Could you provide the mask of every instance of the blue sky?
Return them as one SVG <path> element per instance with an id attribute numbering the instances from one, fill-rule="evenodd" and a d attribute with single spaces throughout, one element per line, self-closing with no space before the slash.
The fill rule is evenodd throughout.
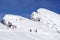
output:
<path id="1" fill-rule="evenodd" d="M 2 20 L 3 16 L 6 14 L 11 14 L 20 15 L 24 17 L 29 18 L 32 12 L 37 10 L 39 8 L 44 8 L 48 9 L 57 13 L 60 13 L 60 0 L 0 0 L 0 20 Z"/>

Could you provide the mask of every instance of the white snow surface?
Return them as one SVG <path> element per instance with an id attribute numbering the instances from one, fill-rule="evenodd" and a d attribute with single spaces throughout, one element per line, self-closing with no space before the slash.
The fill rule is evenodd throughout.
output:
<path id="1" fill-rule="evenodd" d="M 50 23 L 50 20 L 52 20 L 53 21 L 56 22 L 57 25 L 60 26 L 59 24 L 60 24 L 60 23 L 57 22 L 56 19 L 60 22 L 59 20 L 60 19 L 59 17 L 60 17 L 60 15 L 58 15 L 58 16 L 54 14 L 52 14 L 52 15 L 50 13 L 49 11 L 45 11 L 46 9 L 39 9 L 38 12 L 39 13 L 39 17 L 43 18 L 40 22 L 36 22 L 31 20 L 23 17 L 21 16 L 17 16 L 17 15 L 11 15 L 11 14 L 8 14 L 4 16 L 4 18 L 2 18 L 6 20 L 6 22 L 11 22 L 13 25 L 16 25 L 16 28 L 15 29 L 7 28 L 9 26 L 3 25 L 2 23 L 0 23 L 0 40 L 60 40 L 60 33 L 57 32 L 56 30 L 54 30 L 53 28 L 50 28 L 49 26 L 52 26 L 52 24 L 50 24 L 49 25 L 44 23 L 43 21 L 47 22 L 47 21 L 45 21 L 44 16 L 43 15 L 48 16 L 50 18 L 50 16 L 49 15 L 51 15 L 52 16 L 52 19 L 50 19 L 50 20 L 48 18 L 45 17 L 46 18 L 46 20 L 49 20 Z M 40 13 L 44 12 L 43 13 L 46 13 L 46 14 L 41 14 L 41 16 L 40 16 Z M 54 17 L 57 16 L 58 18 Z M 31 33 L 30 30 L 32 30 Z M 37 29 L 37 32 L 36 32 Z M 49 13 L 49 15 L 48 14 Z M 53 20 L 53 19 L 55 19 Z M 47 14 L 47 15 L 46 15 Z M 44 20 L 43 20 L 44 19 Z M 55 21 L 54 20 L 55 20 Z M 59 28 L 60 29 L 60 28 Z"/>

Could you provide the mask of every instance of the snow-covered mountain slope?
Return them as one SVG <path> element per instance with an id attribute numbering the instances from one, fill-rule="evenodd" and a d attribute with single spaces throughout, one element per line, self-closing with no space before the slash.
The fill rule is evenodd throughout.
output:
<path id="1" fill-rule="evenodd" d="M 6 24 L 7 27 L 9 21 L 12 25 L 15 25 L 17 30 L 19 29 L 20 31 L 24 30 L 22 31 L 30 32 L 32 29 L 33 33 L 36 33 L 34 32 L 39 30 L 38 34 L 40 31 L 41 30 L 42 30 L 46 32 L 54 33 L 58 31 L 53 30 L 53 29 L 48 27 L 48 25 L 47 25 L 42 22 L 36 22 L 28 19 L 20 16 L 13 15 L 9 14 L 11 15 L 8 14 L 2 19 L 5 20 Z"/>
<path id="2" fill-rule="evenodd" d="M 59 15 L 56 13 L 46 9 L 42 8 L 37 10 L 40 15 L 40 17 L 48 19 L 53 23 L 54 23 L 59 26 L 60 26 L 60 15 Z"/>
<path id="3" fill-rule="evenodd" d="M 33 18 L 39 18 L 43 20 L 41 21 L 46 21 L 46 23 L 49 22 L 52 24 L 53 23 L 60 27 L 60 15 L 59 15 L 56 13 L 44 8 L 41 8 L 36 11 L 38 12 L 33 12 L 32 15 Z"/>
<path id="4" fill-rule="evenodd" d="M 27 36 L 26 35 L 24 32 L 10 32 L 6 31 L 8 32 L 4 31 L 5 32 L 1 31 L 0 32 L 0 40 L 33 40 L 33 39 Z"/>
<path id="5" fill-rule="evenodd" d="M 54 26 L 53 23 L 51 22 L 52 20 L 45 17 L 45 19 L 44 19 L 43 15 L 40 17 L 40 13 L 39 13 L 33 16 L 33 17 L 37 18 L 37 20 L 33 18 L 34 19 L 34 21 L 23 17 L 21 16 L 18 16 L 18 15 L 11 15 L 11 14 L 8 14 L 4 16 L 3 20 L 1 21 L 1 23 L 0 23 L 0 38 L 1 40 L 60 40 L 60 31 L 56 29 L 57 26 Z M 50 26 L 53 26 L 50 28 Z M 60 29 L 59 26 L 58 29 Z M 44 15 L 47 16 L 47 15 Z M 35 12 L 33 14 L 34 14 Z M 52 23 L 50 24 L 50 23 Z M 42 13 L 42 12 L 41 12 Z M 50 14 L 49 14 L 50 15 Z M 54 15 L 54 14 L 53 15 Z M 42 18 L 42 19 L 41 19 Z M 54 18 L 55 19 L 55 18 Z M 44 19 L 44 20 L 43 19 Z M 37 21 L 38 20 L 38 21 Z M 50 21 L 51 20 L 51 21 Z"/>
<path id="6" fill-rule="evenodd" d="M 31 19 L 36 21 L 41 22 L 42 20 L 43 24 L 48 25 L 48 27 L 53 28 L 55 30 L 59 31 L 60 29 L 60 15 L 56 14 L 56 13 L 46 9 L 42 8 L 41 8 L 36 11 L 38 12 L 33 12 L 31 16 Z"/>
<path id="7" fill-rule="evenodd" d="M 26 31 L 23 31 L 24 30 L 20 31 L 20 29 L 10 30 L 10 29 L 0 29 L 0 40 L 59 40 L 60 39 L 60 35 L 59 34 L 53 34 L 53 35 L 51 33 L 45 32 L 41 30 L 38 31 L 37 33 L 33 33 L 33 32 L 26 32 Z M 5 27 L 5 26 L 3 26 L 3 24 L 1 24 L 2 27 Z M 19 30 L 19 31 L 18 31 Z M 39 31 L 40 31 L 40 32 Z M 39 32 L 39 33 L 38 32 Z"/>

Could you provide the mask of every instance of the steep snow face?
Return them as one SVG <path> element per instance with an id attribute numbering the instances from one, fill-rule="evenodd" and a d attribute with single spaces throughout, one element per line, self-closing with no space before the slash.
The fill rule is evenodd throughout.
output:
<path id="1" fill-rule="evenodd" d="M 13 29 L 16 28 L 19 29 L 21 31 L 23 30 L 23 31 L 30 32 L 33 31 L 33 33 L 37 32 L 38 30 L 42 30 L 46 32 L 56 33 L 56 32 L 59 32 L 60 33 L 60 30 L 59 30 L 60 28 L 56 26 L 55 26 L 55 24 L 54 24 L 50 20 L 46 18 L 44 19 L 42 16 L 41 18 L 42 18 L 40 22 L 34 22 L 37 21 L 37 20 L 34 19 L 35 21 L 33 21 L 29 19 L 20 16 L 17 16 L 17 15 L 11 15 L 11 14 L 7 14 L 7 15 L 5 15 L 5 17 L 2 19 L 5 20 L 5 21 L 7 28 L 11 28 Z M 38 19 L 38 21 L 39 21 L 40 19 L 38 19 L 38 18 L 40 18 L 40 16 L 39 13 L 34 12 L 33 14 L 36 14 L 36 16 L 38 16 L 36 17 L 34 16 L 36 19 Z M 39 17 L 37 18 L 37 17 Z M 39 32 L 38 32 L 39 33 Z"/>
<path id="2" fill-rule="evenodd" d="M 46 9 L 42 8 L 41 8 L 37 10 L 38 13 L 44 21 L 44 19 L 47 20 L 48 19 L 49 20 L 53 23 L 57 25 L 58 26 L 60 26 L 60 15 L 59 15 L 56 13 Z"/>
<path id="3" fill-rule="evenodd" d="M 38 18 L 43 19 L 41 20 L 46 20 L 56 24 L 56 25 L 60 26 L 60 15 L 59 15 L 56 13 L 46 9 L 42 8 L 41 8 L 36 11 L 38 12 L 33 12 L 31 17 L 36 20 Z"/>
<path id="4" fill-rule="evenodd" d="M 60 35 L 56 33 L 56 31 L 52 30 L 52 29 L 48 28 L 48 25 L 45 24 L 43 22 L 36 22 L 26 18 L 20 16 L 17 16 L 17 15 L 10 15 L 10 14 L 5 15 L 5 17 L 2 19 L 6 21 L 3 21 L 3 24 L 0 24 L 0 27 L 1 28 L 0 31 L 1 33 L 0 33 L 1 36 L 0 37 L 1 40 L 4 40 L 5 39 L 5 40 L 45 40 L 46 39 L 46 40 L 59 40 L 60 37 Z M 15 27 L 15 29 L 11 29 Z M 4 23 L 5 22 L 5 24 Z M 11 27 L 13 27 L 11 28 Z M 3 38 L 5 38 L 3 39 Z M 4 25 L 3 24 L 4 24 Z M 53 35 L 52 34 L 53 34 Z M 56 37 L 57 36 L 57 37 Z"/>
<path id="5" fill-rule="evenodd" d="M 43 22 L 43 24 L 47 25 L 48 27 L 53 29 L 54 30 L 58 32 L 60 32 L 60 15 L 56 14 L 56 13 L 46 9 L 42 8 L 41 8 L 36 11 L 38 12 L 33 12 L 31 16 L 33 19 L 31 19 L 39 22 Z M 39 18 L 39 19 L 38 20 L 38 18 Z M 40 20 L 41 21 L 39 21 L 39 20 Z"/>
<path id="6" fill-rule="evenodd" d="M 51 31 L 49 32 L 54 33 L 53 30 L 49 29 L 46 24 L 45 24 L 41 22 L 36 22 L 23 17 L 14 15 L 7 15 L 2 19 L 5 20 L 7 28 L 8 27 L 10 27 L 19 29 L 20 31 L 24 31 L 29 32 L 33 31 L 34 34 L 36 32 L 39 30 L 42 30 L 46 32 L 49 31 L 47 32 Z M 41 31 L 38 32 L 39 33 Z M 16 18 L 15 19 L 15 17 L 16 17 Z M 14 25 L 14 26 L 13 27 L 13 25 Z"/>

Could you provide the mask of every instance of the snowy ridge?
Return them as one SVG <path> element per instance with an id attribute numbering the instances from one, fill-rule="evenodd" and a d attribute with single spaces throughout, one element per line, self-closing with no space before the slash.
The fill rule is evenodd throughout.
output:
<path id="1" fill-rule="evenodd" d="M 56 13 L 46 9 L 42 8 L 41 8 L 36 11 L 38 12 L 33 12 L 31 16 L 32 20 L 39 21 L 40 19 L 40 23 L 42 20 L 43 24 L 44 24 L 58 32 L 59 30 L 60 32 L 60 20 L 59 22 L 60 18 L 60 15 L 56 14 Z"/>
<path id="2" fill-rule="evenodd" d="M 21 16 L 8 14 L 4 16 L 4 17 L 1 23 L 0 24 L 0 39 L 3 40 L 60 40 L 60 24 L 59 26 L 60 23 L 57 23 L 60 22 L 59 20 L 60 20 L 59 16 L 60 18 L 60 15 L 56 14 L 54 14 L 54 12 L 48 10 L 43 8 L 40 9 L 38 9 L 37 12 L 33 12 L 31 16 L 31 19 L 28 19 Z M 50 16 L 51 16 L 51 17 L 50 18 Z M 54 20 L 55 20 L 55 21 L 54 22 Z M 57 20 L 58 20 L 59 21 L 57 21 Z"/>
<path id="3" fill-rule="evenodd" d="M 56 13 L 46 9 L 42 8 L 37 10 L 41 17 L 44 18 L 49 19 L 50 20 L 54 22 L 52 23 L 54 23 L 59 26 L 60 26 L 60 15 L 59 15 Z M 46 17 L 47 17 L 48 18 L 46 18 Z"/>

